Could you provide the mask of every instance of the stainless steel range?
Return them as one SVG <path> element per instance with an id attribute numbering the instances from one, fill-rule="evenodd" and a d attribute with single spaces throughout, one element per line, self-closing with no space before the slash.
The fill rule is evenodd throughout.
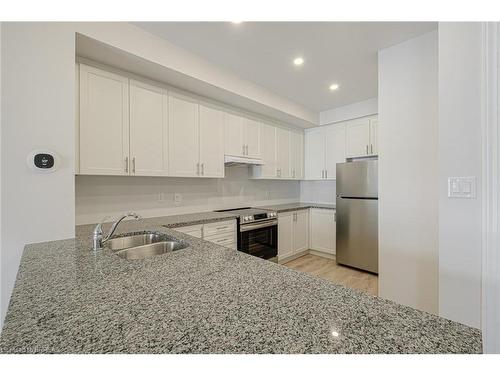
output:
<path id="1" fill-rule="evenodd" d="M 237 222 L 237 246 L 238 250 L 258 257 L 272 261 L 277 262 L 277 252 L 278 246 L 277 242 L 278 230 L 278 226 L 277 213 L 273 211 L 260 209 L 256 209 L 247 207 L 233 209 L 219 210 L 215 212 L 230 212 L 238 215 Z"/>

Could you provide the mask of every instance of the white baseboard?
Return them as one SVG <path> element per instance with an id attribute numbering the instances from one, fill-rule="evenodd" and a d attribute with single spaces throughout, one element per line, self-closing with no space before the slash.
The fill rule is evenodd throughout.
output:
<path id="1" fill-rule="evenodd" d="M 328 253 L 316 250 L 309 249 L 309 254 L 318 256 L 330 259 L 335 259 L 335 254 Z"/>
<path id="2" fill-rule="evenodd" d="M 282 256 L 278 256 L 278 263 L 281 264 L 288 262 L 303 256 L 308 254 L 309 252 L 309 250 L 305 250 L 298 253 L 290 255 Z"/>
<path id="3" fill-rule="evenodd" d="M 278 256 L 278 263 L 281 264 L 294 260 L 308 254 L 318 256 L 329 259 L 335 259 L 335 255 L 334 254 L 326 253 L 321 251 L 309 249 L 295 254 L 283 256 Z"/>

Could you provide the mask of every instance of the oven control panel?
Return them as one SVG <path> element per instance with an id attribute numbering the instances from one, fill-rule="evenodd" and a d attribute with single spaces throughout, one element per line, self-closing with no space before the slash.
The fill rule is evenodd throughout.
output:
<path id="1" fill-rule="evenodd" d="M 261 213 L 250 215 L 245 215 L 241 217 L 241 221 L 244 223 L 254 222 L 257 221 L 266 220 L 272 218 L 276 218 L 278 213 L 274 212 L 264 212 L 266 213 Z"/>

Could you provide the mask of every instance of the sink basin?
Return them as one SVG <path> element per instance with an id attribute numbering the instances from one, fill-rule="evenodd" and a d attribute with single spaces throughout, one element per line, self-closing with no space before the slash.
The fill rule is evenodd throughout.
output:
<path id="1" fill-rule="evenodd" d="M 144 259 L 186 248 L 188 244 L 174 240 L 166 234 L 154 232 L 144 232 L 112 238 L 105 242 L 105 246 L 112 251 L 115 255 L 128 260 L 133 260 Z"/>
<path id="2" fill-rule="evenodd" d="M 117 251 L 115 254 L 120 257 L 129 260 L 133 260 L 144 259 L 167 253 L 185 248 L 187 245 L 180 242 L 174 241 L 162 241 L 160 242 L 153 243 L 145 245 L 133 247 Z"/>
<path id="3" fill-rule="evenodd" d="M 111 250 L 120 250 L 144 245 L 151 244 L 167 240 L 166 235 L 164 234 L 153 232 L 146 232 L 137 234 L 123 236 L 112 238 L 105 242 L 105 246 Z"/>

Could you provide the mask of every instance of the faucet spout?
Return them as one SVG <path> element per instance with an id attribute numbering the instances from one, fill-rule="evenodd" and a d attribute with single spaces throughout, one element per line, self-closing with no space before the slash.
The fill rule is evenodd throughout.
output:
<path id="1" fill-rule="evenodd" d="M 128 217 L 132 217 L 139 221 L 142 217 L 134 212 L 130 212 L 123 215 L 114 222 L 109 232 L 106 236 L 103 235 L 102 224 L 110 217 L 106 216 L 99 224 L 97 224 L 93 232 L 93 250 L 96 251 L 103 249 L 103 245 L 114 233 L 121 221 Z"/>

